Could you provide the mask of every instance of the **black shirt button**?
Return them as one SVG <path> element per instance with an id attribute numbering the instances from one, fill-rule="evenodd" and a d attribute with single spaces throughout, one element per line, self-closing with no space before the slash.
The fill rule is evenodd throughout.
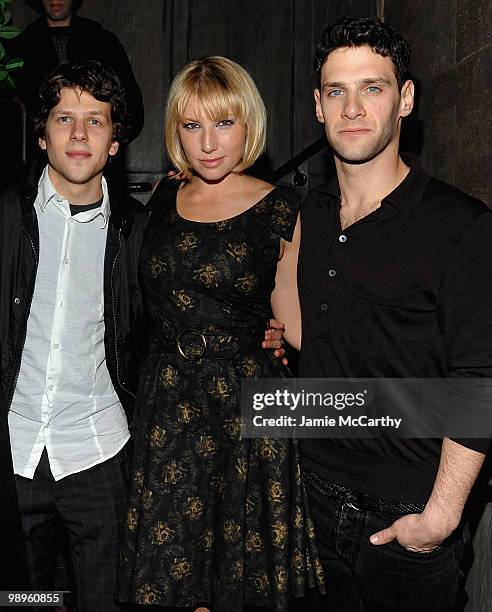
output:
<path id="1" fill-rule="evenodd" d="M 347 240 L 347 236 L 343 234 L 341 234 L 338 239 L 340 241 L 338 242 L 345 243 Z"/>
<path id="2" fill-rule="evenodd" d="M 320 307 L 322 311 L 327 311 L 328 309 L 328 304 L 324 303 L 322 303 Z"/>
<path id="3" fill-rule="evenodd" d="M 14 303 L 17 305 L 19 305 L 21 303 L 21 299 L 19 297 L 15 297 L 14 299 Z"/>
<path id="4" fill-rule="evenodd" d="M 328 275 L 331 277 L 335 277 L 336 275 L 336 271 L 334 269 L 330 269 L 328 272 Z"/>

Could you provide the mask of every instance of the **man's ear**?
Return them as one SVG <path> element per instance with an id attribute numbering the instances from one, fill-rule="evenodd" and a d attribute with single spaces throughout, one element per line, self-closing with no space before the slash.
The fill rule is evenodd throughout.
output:
<path id="1" fill-rule="evenodd" d="M 414 104 L 414 99 L 415 89 L 413 81 L 407 80 L 402 87 L 400 97 L 400 117 L 405 117 L 409 115 L 412 111 Z"/>
<path id="2" fill-rule="evenodd" d="M 315 110 L 316 116 L 319 122 L 324 124 L 324 119 L 321 106 L 320 92 L 319 89 L 315 89 L 314 92 L 315 106 Z"/>
<path id="3" fill-rule="evenodd" d="M 45 139 L 40 137 L 39 139 L 38 137 L 38 143 L 39 147 L 43 150 L 46 150 L 47 148 L 46 141 Z"/>
<path id="4" fill-rule="evenodd" d="M 115 156 L 119 149 L 119 142 L 115 141 L 114 140 L 111 144 L 108 154 L 111 156 Z"/>

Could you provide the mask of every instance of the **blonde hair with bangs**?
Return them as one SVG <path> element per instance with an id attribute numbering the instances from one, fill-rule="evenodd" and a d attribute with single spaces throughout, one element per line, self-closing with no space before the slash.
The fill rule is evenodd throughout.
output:
<path id="1" fill-rule="evenodd" d="M 184 111 L 190 99 L 194 96 L 211 120 L 221 120 L 232 114 L 237 121 L 246 126 L 246 136 L 242 160 L 235 170 L 239 172 L 251 166 L 264 151 L 266 143 L 266 111 L 263 101 L 253 80 L 246 70 L 234 61 L 218 56 L 210 56 L 190 62 L 177 74 L 171 85 L 166 105 L 165 118 L 165 133 L 168 156 L 179 173 L 174 177 L 188 179 L 192 176 L 192 169 L 183 150 L 178 131 L 178 125 L 184 118 Z"/>

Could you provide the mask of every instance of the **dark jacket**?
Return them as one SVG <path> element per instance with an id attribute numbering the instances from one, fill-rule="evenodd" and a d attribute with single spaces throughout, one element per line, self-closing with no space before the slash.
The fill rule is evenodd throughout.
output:
<path id="1" fill-rule="evenodd" d="M 137 137 L 143 127 L 144 115 L 142 96 L 124 48 L 114 34 L 106 30 L 97 22 L 73 14 L 68 31 L 68 59 L 95 59 L 113 68 L 121 80 L 126 92 L 131 127 L 129 141 Z M 39 88 L 45 74 L 57 66 L 59 62 L 54 45 L 49 33 L 50 29 L 45 18 L 41 17 L 26 27 L 20 36 L 10 42 L 9 49 L 11 55 L 24 59 L 24 66 L 14 74 L 18 93 L 30 114 L 36 110 Z"/>
<path id="2" fill-rule="evenodd" d="M 0 590 L 7 588 L 26 588 L 27 573 L 23 572 L 24 552 L 19 545 L 21 539 L 7 419 L 20 367 L 37 270 L 39 249 L 39 236 L 36 216 L 33 205 L 37 195 L 37 181 L 21 188 L 17 185 L 9 186 L 0 196 L 0 499 L 0 523 L 2 527 L 2 548 L 8 556 L 8 563 L 1 563 L 5 570 L 0 571 Z M 138 261 L 147 214 L 140 203 L 128 196 L 116 193 L 110 189 L 111 216 L 109 220 L 104 267 L 104 294 L 105 348 L 108 371 L 129 420 L 131 419 L 137 380 L 137 346 L 142 308 L 138 282 Z"/>

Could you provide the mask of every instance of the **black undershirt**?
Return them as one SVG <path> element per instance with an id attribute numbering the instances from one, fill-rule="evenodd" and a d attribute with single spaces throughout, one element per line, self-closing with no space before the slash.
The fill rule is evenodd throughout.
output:
<path id="1" fill-rule="evenodd" d="M 94 203 L 85 205 L 75 205 L 69 204 L 72 217 L 80 213 L 95 209 L 101 207 L 103 201 L 103 197 L 100 200 Z"/>

